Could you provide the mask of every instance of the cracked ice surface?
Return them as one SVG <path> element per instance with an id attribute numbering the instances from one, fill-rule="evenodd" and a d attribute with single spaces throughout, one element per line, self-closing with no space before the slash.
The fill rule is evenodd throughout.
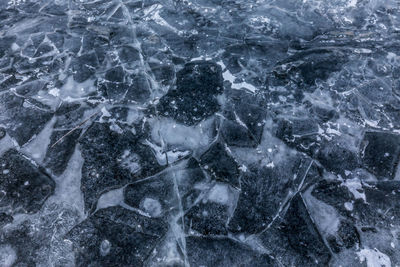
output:
<path id="1" fill-rule="evenodd" d="M 372 266 L 400 266 L 400 7 L 398 0 L 232 0 L 228 1 L 204 0 L 19 0 L 0 2 L 0 266 Z"/>

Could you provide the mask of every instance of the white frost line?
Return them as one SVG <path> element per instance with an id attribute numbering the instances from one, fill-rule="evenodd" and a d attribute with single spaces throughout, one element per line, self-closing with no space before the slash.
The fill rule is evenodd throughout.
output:
<path id="1" fill-rule="evenodd" d="M 144 11 L 145 20 L 152 20 L 158 24 L 170 29 L 171 30 L 175 32 L 179 33 L 179 32 L 176 28 L 172 26 L 163 18 L 159 14 L 162 7 L 162 5 L 160 4 L 156 4 L 151 6 L 145 10 Z M 152 14 L 151 15 L 151 16 L 148 15 Z"/>
<path id="2" fill-rule="evenodd" d="M 199 57 L 193 58 L 190 60 L 191 62 L 199 60 L 210 61 L 213 59 L 211 57 L 207 57 L 201 56 Z"/>

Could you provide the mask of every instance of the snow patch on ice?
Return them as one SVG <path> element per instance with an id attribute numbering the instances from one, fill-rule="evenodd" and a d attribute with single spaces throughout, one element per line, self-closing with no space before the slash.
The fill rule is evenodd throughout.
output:
<path id="1" fill-rule="evenodd" d="M 365 248 L 358 252 L 357 253 L 357 254 L 360 260 L 360 262 L 362 262 L 366 261 L 367 265 L 367 267 L 391 267 L 391 261 L 389 257 L 385 254 L 379 251 L 379 250 L 375 248 L 373 249 Z"/>
<path id="2" fill-rule="evenodd" d="M 208 200 L 214 202 L 225 205 L 229 205 L 230 195 L 228 185 L 220 184 L 216 184 L 210 191 L 208 196 Z"/>
<path id="3" fill-rule="evenodd" d="M 211 132 L 212 120 L 210 119 L 202 122 L 195 126 L 190 127 L 177 123 L 170 119 L 163 118 L 161 119 L 152 119 L 150 122 L 151 128 L 151 136 L 154 141 L 160 144 L 164 142 L 169 145 L 175 147 L 179 149 L 189 149 L 194 150 L 199 147 L 203 147 L 208 145 L 211 140 Z"/>
<path id="4" fill-rule="evenodd" d="M 353 204 L 350 202 L 346 202 L 345 201 L 344 206 L 346 209 L 346 210 L 351 211 L 353 210 Z"/>
<path id="5" fill-rule="evenodd" d="M 48 91 L 49 94 L 55 96 L 53 97 L 58 97 L 60 94 L 60 90 L 58 88 L 54 88 Z"/>
<path id="6" fill-rule="evenodd" d="M 315 198 L 311 194 L 310 188 L 303 196 L 309 211 L 317 226 L 322 233 L 326 235 L 334 235 L 338 230 L 340 222 L 339 217 L 336 210 L 331 206 Z"/>
<path id="7" fill-rule="evenodd" d="M 160 202 L 156 199 L 155 199 L 147 197 L 141 202 L 140 206 L 144 211 L 152 217 L 159 217 L 162 213 L 162 208 Z"/>
<path id="8" fill-rule="evenodd" d="M 102 194 L 98 200 L 96 210 L 103 209 L 109 207 L 120 205 L 123 201 L 124 197 L 123 196 L 123 188 L 119 188 L 119 189 L 112 190 Z"/>
<path id="9" fill-rule="evenodd" d="M 235 83 L 236 78 L 228 69 L 227 70 L 225 65 L 222 61 L 218 61 L 217 64 L 218 64 L 222 67 L 223 73 L 222 73 L 224 81 L 229 81 L 231 84 L 232 89 L 236 89 L 239 90 L 244 88 L 254 93 L 258 90 L 255 86 L 246 82 Z"/>
<path id="10" fill-rule="evenodd" d="M 61 88 L 59 97 L 65 101 L 72 102 L 76 101 L 77 100 L 85 100 L 88 95 L 93 92 L 97 90 L 96 86 L 94 84 L 94 80 L 89 79 L 81 83 L 74 81 L 73 76 L 69 76 L 71 77 L 68 77 L 66 82 Z"/>
<path id="11" fill-rule="evenodd" d="M 358 0 L 349 0 L 348 4 L 346 5 L 349 7 L 356 7 L 357 3 Z"/>
<path id="12" fill-rule="evenodd" d="M 14 147 L 15 146 L 17 146 L 17 143 L 8 135 L 7 135 L 1 139 L 0 140 L 0 156 L 8 150 Z"/>
<path id="13" fill-rule="evenodd" d="M 352 178 L 354 179 L 346 179 L 346 180 L 342 182 L 342 185 L 346 186 L 348 189 L 353 195 L 355 199 L 362 199 L 365 203 L 366 201 L 366 196 L 362 187 L 361 181 L 357 178 Z"/>
<path id="14" fill-rule="evenodd" d="M 274 162 L 269 162 L 271 163 L 266 164 L 266 167 L 269 168 L 274 168 L 275 167 Z"/>
<path id="15" fill-rule="evenodd" d="M 15 263 L 17 259 L 17 255 L 15 250 L 9 245 L 4 245 L 0 246 L 0 266 L 7 267 L 11 267 Z"/>
<path id="16" fill-rule="evenodd" d="M 81 172 L 84 161 L 79 150 L 76 148 L 70 160 L 66 169 L 62 175 L 58 177 L 54 177 L 56 183 L 55 194 L 49 198 L 48 202 L 62 203 L 70 207 L 78 212 L 81 218 L 85 218 L 84 205 L 83 194 L 81 190 L 81 180 L 82 172 Z"/>
<path id="17" fill-rule="evenodd" d="M 106 239 L 102 241 L 100 245 L 100 252 L 101 256 L 106 256 L 110 251 L 111 247 L 111 243 Z"/>

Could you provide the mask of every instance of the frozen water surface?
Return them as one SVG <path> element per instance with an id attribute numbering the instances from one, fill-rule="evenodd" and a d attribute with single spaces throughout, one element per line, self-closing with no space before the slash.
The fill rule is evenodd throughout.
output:
<path id="1" fill-rule="evenodd" d="M 164 0 L 5 0 L 0 2 L 0 266 L 324 266 L 400 267 L 400 4 L 398 0 Z"/>

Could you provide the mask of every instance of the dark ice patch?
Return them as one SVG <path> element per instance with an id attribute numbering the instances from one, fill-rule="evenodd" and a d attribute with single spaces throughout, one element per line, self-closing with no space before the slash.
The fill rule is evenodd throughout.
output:
<path id="1" fill-rule="evenodd" d="M 19 145 L 22 145 L 29 141 L 32 137 L 40 132 L 48 121 L 52 118 L 53 114 L 50 108 L 33 100 L 28 100 L 10 93 L 5 93 L 0 96 L 0 118 L 0 124 L 6 125 L 7 133 L 17 141 Z"/>
<path id="2" fill-rule="evenodd" d="M 275 132 L 276 137 L 280 139 L 284 142 L 289 146 L 297 149 L 297 150 L 305 152 L 309 155 L 313 155 L 318 148 L 318 143 L 317 139 L 319 135 L 319 126 L 317 122 L 312 119 L 298 118 L 287 118 L 285 119 L 278 119 L 278 120 Z"/>
<path id="3" fill-rule="evenodd" d="M 219 109 L 219 105 L 216 96 L 222 93 L 223 87 L 222 71 L 220 66 L 215 63 L 207 61 L 194 61 L 196 62 L 187 63 L 183 69 L 176 74 L 176 89 L 172 88 L 161 98 L 157 107 L 158 112 L 164 116 L 171 117 L 176 120 L 187 125 L 192 125 L 196 124 L 215 113 Z"/>
<path id="4" fill-rule="evenodd" d="M 339 51 L 333 51 L 322 49 L 311 49 L 308 51 L 303 51 L 299 52 L 287 59 L 282 62 L 286 66 L 280 70 L 277 69 L 277 73 L 281 73 L 280 76 L 293 77 L 297 81 L 302 84 L 310 86 L 311 85 L 315 85 L 316 80 L 325 80 L 333 73 L 341 70 L 342 65 L 347 62 L 347 59 L 343 53 Z"/>
<path id="5" fill-rule="evenodd" d="M 339 140 L 335 139 L 333 141 L 327 142 L 322 143 L 320 149 L 316 155 L 316 157 L 319 161 L 327 170 L 340 174 L 344 174 L 346 170 L 351 171 L 361 166 L 360 164 L 357 152 L 352 150 L 344 143 Z"/>
<path id="6" fill-rule="evenodd" d="M 398 204 L 400 200 L 400 181 L 380 181 L 376 182 L 371 182 L 362 187 L 365 193 L 367 203 L 360 201 L 355 202 L 353 214 L 358 217 L 358 223 L 364 226 L 373 226 L 377 229 L 382 227 L 390 229 L 396 226 L 400 226 L 400 219 L 398 215 L 400 212 L 400 207 Z"/>
<path id="7" fill-rule="evenodd" d="M 384 178 L 393 179 L 400 159 L 400 135 L 394 134 L 387 132 L 366 132 L 363 139 L 363 143 L 361 147 L 361 156 L 362 162 L 367 169 L 380 178 Z"/>
<path id="8" fill-rule="evenodd" d="M 2 57 L 11 51 L 12 42 L 13 44 L 16 40 L 16 36 L 6 36 L 1 38 L 0 39 L 0 57 Z"/>
<path id="9" fill-rule="evenodd" d="M 35 165 L 23 155 L 11 148 L 0 157 L 0 181 L 1 195 L 2 195 L 0 203 L 2 208 L 12 213 L 34 213 L 40 210 L 46 199 L 53 194 L 55 187 L 55 183 L 49 175 L 45 173 L 43 169 Z"/>
<path id="10" fill-rule="evenodd" d="M 71 133 L 67 135 L 65 135 L 71 131 L 69 130 L 54 130 L 51 135 L 50 139 L 50 143 L 47 149 L 44 161 L 45 166 L 51 170 L 54 174 L 59 175 L 63 173 L 66 168 L 71 157 L 74 151 L 80 135 L 82 130 L 81 129 L 77 129 Z M 62 140 L 58 142 L 61 138 Z M 54 143 L 59 142 L 56 144 Z"/>
<path id="11" fill-rule="evenodd" d="M 33 57 L 40 57 L 44 56 L 52 51 L 53 51 L 53 47 L 48 43 L 41 43 L 37 48 L 35 53 Z"/>
<path id="12" fill-rule="evenodd" d="M 112 68 L 108 70 L 107 71 L 105 75 L 105 79 L 108 81 L 113 82 L 121 82 L 121 84 L 124 80 L 124 76 L 125 76 L 124 70 L 121 66 L 117 66 L 117 67 Z"/>
<path id="13" fill-rule="evenodd" d="M 244 98 L 245 103 L 237 99 L 232 95 L 233 100 L 228 104 L 223 113 L 224 119 L 221 124 L 220 130 L 225 141 L 229 146 L 250 147 L 255 147 L 261 142 L 261 138 L 263 131 L 264 122 L 266 115 L 266 111 L 256 105 L 250 103 L 254 101 L 247 101 Z M 243 95 L 237 97 L 243 98 L 247 97 Z"/>
<path id="14" fill-rule="evenodd" d="M 84 117 L 84 113 L 88 108 L 88 107 L 78 102 L 63 102 L 57 109 L 55 113 L 57 117 L 57 119 L 55 123 L 54 128 L 71 129 L 75 127 L 86 118 Z"/>
<path id="15" fill-rule="evenodd" d="M 149 64 L 151 68 L 152 73 L 157 81 L 162 85 L 167 86 L 172 86 L 175 80 L 175 68 L 173 64 L 168 64 L 151 63 L 153 64 Z"/>
<path id="16" fill-rule="evenodd" d="M 136 136 L 129 130 L 123 129 L 119 132 L 111 130 L 113 123 L 101 123 L 95 122 L 84 134 L 79 142 L 81 146 L 80 150 L 84 159 L 82 170 L 81 188 L 84 196 L 86 210 L 93 208 L 96 201 L 102 192 L 106 191 L 112 188 L 119 187 L 134 181 L 142 177 L 146 177 L 154 174 L 158 172 L 163 168 L 157 161 L 152 151 L 148 146 L 143 144 L 140 128 L 138 126 Z"/>
<path id="17" fill-rule="evenodd" d="M 356 228 L 351 221 L 347 220 L 343 220 L 345 221 L 341 221 L 338 230 L 336 234 L 336 236 L 332 235 L 329 235 L 326 239 L 329 246 L 333 252 L 338 253 L 343 250 L 345 249 L 349 249 L 353 247 L 357 244 L 360 245 L 360 237 Z"/>
<path id="18" fill-rule="evenodd" d="M 335 208 L 339 213 L 345 215 L 349 213 L 345 208 L 344 203 L 347 202 L 351 203 L 355 199 L 351 193 L 345 185 L 341 181 L 331 180 L 327 180 L 323 179 L 317 183 L 311 192 L 312 196 L 325 203 Z"/>
<path id="19" fill-rule="evenodd" d="M 135 63 L 141 59 L 140 54 L 140 52 L 135 48 L 131 46 L 122 46 L 118 51 L 119 58 L 121 62 L 126 64 L 130 65 Z"/>
<path id="20" fill-rule="evenodd" d="M 364 233 L 372 232 L 377 233 L 386 229 L 391 229 L 400 225 L 400 221 L 397 215 L 400 211 L 398 205 L 400 189 L 399 190 L 400 182 L 396 181 L 382 181 L 363 183 L 361 184 L 362 188 L 357 189 L 358 193 L 365 194 L 366 201 L 360 198 L 356 199 L 354 196 L 344 184 L 338 181 L 331 181 L 321 180 L 312 191 L 312 195 L 321 201 L 335 208 L 341 216 L 342 220 L 337 233 L 335 237 L 328 237 L 327 240 L 335 253 L 336 251 L 351 247 L 362 240 Z M 350 211 L 345 208 L 345 203 L 352 203 L 353 209 Z M 354 227 L 362 231 L 355 230 Z"/>
<path id="21" fill-rule="evenodd" d="M 1 212 L 0 215 L 0 227 L 3 227 L 5 225 L 13 222 L 13 217 L 10 215 L 4 212 Z"/>
<path id="22" fill-rule="evenodd" d="M 232 186 L 237 187 L 239 186 L 239 177 L 240 173 L 238 164 L 232 156 L 227 152 L 227 148 L 225 144 L 218 142 L 214 142 L 209 148 L 200 158 L 200 163 L 203 168 L 211 175 L 213 179 L 231 184 Z"/>
<path id="23" fill-rule="evenodd" d="M 227 238 L 199 237 L 190 236 L 186 238 L 186 246 L 188 259 L 190 266 L 216 266 L 220 267 L 227 266 L 234 266 L 238 263 L 244 266 L 252 266 L 256 267 L 267 266 L 275 266 L 276 262 L 271 257 L 266 254 L 263 254 L 253 250 L 245 245 L 231 239 Z"/>
<path id="24" fill-rule="evenodd" d="M 85 54 L 80 56 L 73 59 L 71 65 L 72 67 L 74 80 L 80 83 L 90 78 L 94 75 L 99 64 L 98 59 L 96 53 L 92 52 L 91 53 Z"/>
<path id="25" fill-rule="evenodd" d="M 149 218 L 140 215 L 135 212 L 134 212 L 118 206 L 99 210 L 84 221 L 76 226 L 66 235 L 66 239 L 71 240 L 73 244 L 75 253 L 75 263 L 79 266 L 142 266 L 149 255 L 154 248 L 167 231 L 167 226 L 162 220 L 158 219 Z"/>
<path id="26" fill-rule="evenodd" d="M 227 235 L 227 229 L 226 225 L 228 221 L 229 215 L 229 207 L 218 203 L 208 202 L 204 203 L 200 202 L 189 210 L 185 215 L 184 219 L 185 221 L 185 229 L 189 232 L 193 230 L 202 235 Z"/>
<path id="27" fill-rule="evenodd" d="M 219 129 L 220 132 L 223 137 L 224 141 L 230 146 L 247 147 L 255 147 L 258 143 L 253 136 L 246 127 L 245 127 L 234 121 L 228 120 L 223 120 Z"/>
<path id="28" fill-rule="evenodd" d="M 2 127 L 0 127 L 0 140 L 6 136 L 6 130 Z"/>
<path id="29" fill-rule="evenodd" d="M 292 200 L 288 209 L 281 219 L 279 218 L 267 229 L 260 236 L 262 243 L 268 250 L 272 251 L 272 255 L 280 262 L 287 266 L 327 266 L 330 260 L 331 256 L 329 249 L 326 246 L 312 219 L 310 217 L 309 213 L 302 197 L 298 193 Z"/>
<path id="30" fill-rule="evenodd" d="M 320 179 L 320 170 L 316 164 L 310 159 L 298 157 L 288 160 L 273 168 L 261 168 L 257 167 L 252 170 L 245 172 L 241 178 L 241 191 L 235 211 L 229 223 L 229 231 L 236 232 L 257 233 L 263 230 L 268 224 L 272 222 L 275 216 L 279 211 L 280 207 L 293 196 L 294 192 L 303 190 L 305 186 Z"/>
<path id="31" fill-rule="evenodd" d="M 141 103 L 145 102 L 149 97 L 151 88 L 150 83 L 146 77 L 145 73 L 128 74 L 121 66 L 117 66 L 107 71 L 105 75 L 105 81 L 100 82 L 101 89 L 107 98 L 113 101 L 133 101 Z"/>
<path id="32" fill-rule="evenodd" d="M 19 77 L 13 74 L 9 75 L 7 75 L 3 76 L 0 82 L 0 91 L 4 91 L 9 89 L 9 88 L 13 87 L 19 83 L 20 83 L 22 79 Z M 16 70 L 12 69 L 12 73 L 13 72 Z"/>

